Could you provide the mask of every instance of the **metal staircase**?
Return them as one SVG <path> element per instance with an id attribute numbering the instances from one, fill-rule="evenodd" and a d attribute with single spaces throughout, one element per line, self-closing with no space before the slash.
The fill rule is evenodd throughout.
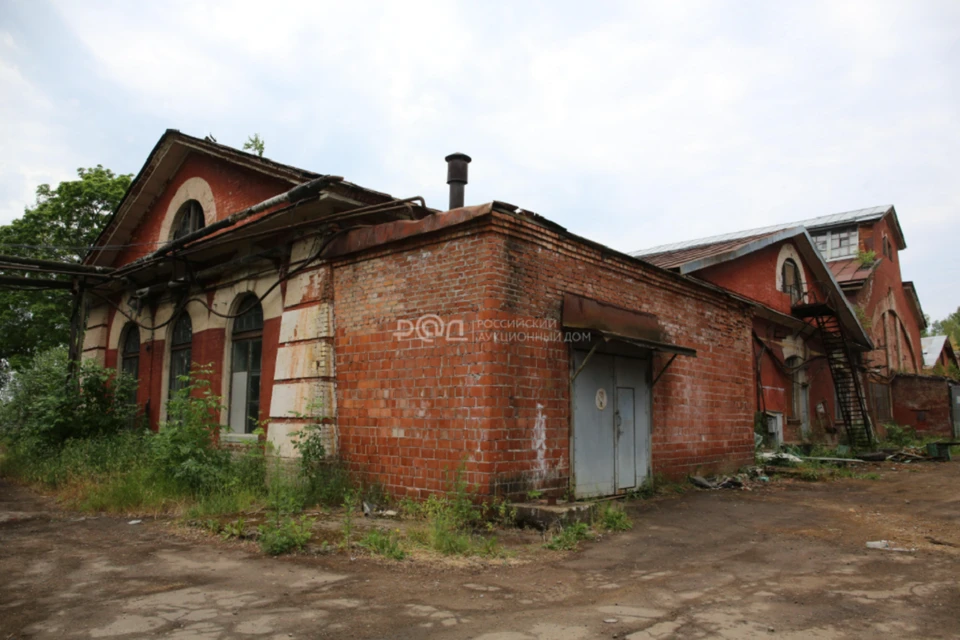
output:
<path id="1" fill-rule="evenodd" d="M 793 316 L 806 320 L 812 319 L 818 328 L 822 345 L 826 354 L 836 393 L 836 397 L 843 419 L 849 445 L 854 449 L 860 450 L 871 449 L 875 444 L 875 439 L 866 405 L 864 393 L 851 348 L 842 324 L 839 320 L 834 306 L 826 302 L 814 302 L 794 305 Z"/>

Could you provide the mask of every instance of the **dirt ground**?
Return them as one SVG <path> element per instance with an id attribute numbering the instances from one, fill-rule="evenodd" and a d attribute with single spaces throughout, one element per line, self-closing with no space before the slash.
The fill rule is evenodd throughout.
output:
<path id="1" fill-rule="evenodd" d="M 186 537 L 162 520 L 129 525 L 127 519 L 62 512 L 50 500 L 0 480 L 0 638 L 238 638 L 470 638 L 488 640 L 574 640 L 590 638 L 960 638 L 960 462 L 883 466 L 880 480 L 840 480 L 826 483 L 778 482 L 757 491 L 693 491 L 674 497 L 630 504 L 634 530 L 584 544 L 581 552 L 537 552 L 525 563 L 454 566 L 420 561 L 396 562 L 338 555 L 267 558 L 243 546 Z M 869 550 L 864 543 L 883 539 L 911 551 Z"/>

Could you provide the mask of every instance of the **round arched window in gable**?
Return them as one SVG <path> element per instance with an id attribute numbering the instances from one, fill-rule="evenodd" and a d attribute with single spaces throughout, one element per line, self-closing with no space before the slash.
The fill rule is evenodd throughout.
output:
<path id="1" fill-rule="evenodd" d="M 187 385 L 181 378 L 185 376 L 189 376 L 192 362 L 192 323 L 189 315 L 184 312 L 179 316 L 174 325 L 171 336 L 169 382 L 169 389 L 171 398 L 178 391 Z"/>
<path id="2" fill-rule="evenodd" d="M 185 202 L 178 211 L 174 219 L 172 239 L 178 239 L 196 231 L 204 227 L 205 221 L 202 207 L 197 200 L 192 199 Z"/>
<path id="3" fill-rule="evenodd" d="M 260 392 L 263 326 L 263 312 L 258 297 L 248 293 L 238 303 L 232 331 L 231 358 L 230 401 L 229 426 L 233 433 L 252 433 L 257 428 L 260 410 Z"/>

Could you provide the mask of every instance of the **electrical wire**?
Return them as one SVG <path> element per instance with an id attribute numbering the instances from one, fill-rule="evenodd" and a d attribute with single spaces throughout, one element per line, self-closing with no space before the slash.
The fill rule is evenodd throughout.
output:
<path id="1" fill-rule="evenodd" d="M 264 292 L 242 310 L 232 314 L 225 314 L 215 310 L 210 305 L 200 298 L 186 296 L 177 306 L 169 319 L 157 325 L 147 326 L 128 313 L 112 300 L 98 293 L 91 291 L 94 296 L 106 302 L 129 320 L 142 329 L 149 331 L 155 331 L 168 325 L 182 313 L 191 302 L 198 303 L 216 316 L 227 319 L 235 319 L 253 308 L 254 304 L 261 305 L 264 299 L 268 296 L 282 283 L 297 275 L 306 269 L 309 264 L 320 258 L 323 252 L 336 237 L 345 232 L 360 227 L 358 226 L 340 228 L 327 236 L 315 252 L 308 257 L 296 263 L 296 268 L 285 273 Z M 187 264 L 189 284 L 200 286 L 194 277 L 194 273 L 188 262 L 184 260 Z"/>

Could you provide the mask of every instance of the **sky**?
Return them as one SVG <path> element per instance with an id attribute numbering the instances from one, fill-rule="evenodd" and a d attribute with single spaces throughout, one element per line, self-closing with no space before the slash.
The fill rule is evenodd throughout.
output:
<path id="1" fill-rule="evenodd" d="M 75 178 L 77 168 L 101 164 L 119 173 L 136 173 L 165 129 L 172 128 L 239 147 L 252 132 L 261 134 L 271 159 L 322 173 L 342 175 L 352 182 L 401 197 L 422 195 L 432 207 L 446 208 L 445 155 L 460 151 L 472 156 L 467 204 L 503 200 L 542 214 L 575 233 L 624 251 L 883 204 L 895 204 L 909 246 L 901 255 L 903 278 L 915 282 L 925 312 L 938 320 L 960 305 L 960 1 L 860 2 L 637 1 L 337 2 L 163 0 L 159 2 L 0 0 L 0 224 L 8 223 L 34 202 L 36 185 Z"/>

